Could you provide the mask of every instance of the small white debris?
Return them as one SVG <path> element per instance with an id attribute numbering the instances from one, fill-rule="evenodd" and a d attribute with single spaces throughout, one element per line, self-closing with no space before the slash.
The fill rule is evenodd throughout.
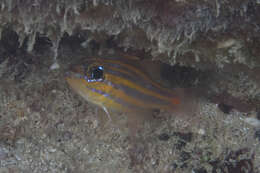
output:
<path id="1" fill-rule="evenodd" d="M 36 41 L 36 32 L 33 32 L 33 33 L 29 35 L 29 38 L 27 44 L 27 52 L 32 52 Z"/>
<path id="2" fill-rule="evenodd" d="M 48 150 L 48 152 L 53 153 L 57 151 L 55 148 L 49 147 Z"/>
<path id="3" fill-rule="evenodd" d="M 199 129 L 198 132 L 198 134 L 203 135 L 205 135 L 205 130 L 203 129 Z"/>
<path id="4" fill-rule="evenodd" d="M 218 43 L 217 46 L 218 49 L 227 48 L 232 47 L 235 43 L 236 45 L 236 40 L 232 38 L 225 40 Z"/>
<path id="5" fill-rule="evenodd" d="M 0 160 L 4 160 L 7 156 L 7 152 L 5 148 L 2 148 L 0 145 Z"/>
<path id="6" fill-rule="evenodd" d="M 89 41 L 90 40 L 86 40 L 80 44 L 82 46 L 80 47 L 87 48 L 88 47 Z"/>
<path id="7" fill-rule="evenodd" d="M 93 123 L 93 127 L 94 129 L 98 127 L 98 120 L 94 120 Z"/>
<path id="8" fill-rule="evenodd" d="M 260 127 L 260 120 L 259 120 L 255 118 L 249 117 L 250 118 L 245 118 L 244 121 L 249 124 L 256 127 Z"/>
<path id="9" fill-rule="evenodd" d="M 98 4 L 98 1 L 96 0 L 93 1 L 93 5 L 95 8 Z"/>
<path id="10" fill-rule="evenodd" d="M 56 62 L 55 62 L 51 65 L 50 70 L 55 70 L 60 68 L 60 65 Z"/>
<path id="11" fill-rule="evenodd" d="M 16 160 L 21 161 L 23 159 L 18 155 L 16 154 L 15 156 Z"/>
<path id="12" fill-rule="evenodd" d="M 50 92 L 54 93 L 57 93 L 57 90 L 54 89 Z"/>

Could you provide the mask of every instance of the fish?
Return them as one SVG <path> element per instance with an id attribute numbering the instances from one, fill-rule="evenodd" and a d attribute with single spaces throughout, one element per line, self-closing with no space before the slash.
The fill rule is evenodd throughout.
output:
<path id="1" fill-rule="evenodd" d="M 145 61 L 141 61 L 140 58 L 129 56 L 123 57 L 120 55 L 109 55 L 111 56 L 91 57 L 86 59 L 78 65 L 73 65 L 67 75 L 66 80 L 70 87 L 86 100 L 100 107 L 109 115 L 109 110 L 120 112 L 136 112 L 149 111 L 161 109 L 170 110 L 178 109 L 182 105 L 184 100 L 182 95 L 184 91 L 176 89 L 176 90 L 168 88 L 164 86 L 152 78 L 150 74 L 145 70 L 144 65 Z"/>

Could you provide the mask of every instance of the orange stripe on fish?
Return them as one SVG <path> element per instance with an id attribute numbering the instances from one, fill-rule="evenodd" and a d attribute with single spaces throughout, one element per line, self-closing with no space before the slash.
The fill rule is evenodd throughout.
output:
<path id="1" fill-rule="evenodd" d="M 137 108 L 138 109 L 161 108 L 165 107 L 166 108 L 167 108 L 169 103 L 161 104 L 158 104 L 164 100 L 161 100 L 159 103 L 159 99 L 157 104 L 149 101 L 145 102 L 143 100 L 133 96 L 126 93 L 125 90 L 120 89 L 114 85 L 108 84 L 105 81 L 101 86 L 99 82 L 94 82 L 92 86 L 87 85 L 87 81 L 84 80 L 80 82 L 87 87 L 83 88 L 86 92 L 90 92 L 89 95 L 91 97 L 95 97 L 95 99 L 98 103 L 95 104 L 103 103 L 100 105 L 107 107 L 114 107 L 117 109 L 129 109 L 129 108 L 133 109 Z M 108 78 L 111 78 L 111 74 L 110 77 Z"/>
<path id="2" fill-rule="evenodd" d="M 167 97 L 162 95 L 159 93 L 154 92 L 141 86 L 140 86 L 133 82 L 123 78 L 113 75 L 110 75 L 110 74 L 106 76 L 107 78 L 106 80 L 110 81 L 114 81 L 114 85 L 115 84 L 123 86 L 126 86 L 130 88 L 134 89 L 142 94 L 142 93 L 146 95 L 154 97 L 158 99 L 170 101 L 172 98 Z M 153 106 L 153 104 L 150 105 Z"/>
<path id="3" fill-rule="evenodd" d="M 116 109 L 121 110 L 125 109 L 123 105 L 120 103 L 115 102 L 115 101 L 110 98 L 108 98 L 104 92 L 99 92 L 93 91 L 93 89 L 89 87 L 87 87 L 84 83 L 86 82 L 81 79 L 77 79 L 67 78 L 67 81 L 74 90 L 85 99 L 93 103 L 102 107 L 104 106 L 108 106 L 114 108 L 118 108 Z M 91 99 L 94 98 L 96 99 Z"/>
<path id="4" fill-rule="evenodd" d="M 126 68 L 126 69 L 130 69 L 131 71 L 137 73 L 135 74 L 139 75 L 145 79 L 143 80 L 147 80 L 157 87 L 162 89 L 162 88 L 160 85 L 155 82 L 151 80 L 152 79 L 148 77 L 147 74 L 146 74 L 137 68 L 133 66 L 123 63 L 117 60 L 106 60 L 105 58 L 104 63 L 107 63 L 120 65 Z M 120 71 L 124 73 L 126 71 Z M 166 88 L 163 88 L 163 89 L 167 90 L 166 89 Z"/>

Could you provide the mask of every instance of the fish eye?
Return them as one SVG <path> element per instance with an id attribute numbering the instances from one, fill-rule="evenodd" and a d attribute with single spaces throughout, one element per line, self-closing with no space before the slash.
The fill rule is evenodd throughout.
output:
<path id="1" fill-rule="evenodd" d="M 91 78 L 92 79 L 96 80 L 100 80 L 104 78 L 103 77 L 104 70 L 103 66 L 95 66 L 93 67 L 92 67 L 90 72 Z"/>

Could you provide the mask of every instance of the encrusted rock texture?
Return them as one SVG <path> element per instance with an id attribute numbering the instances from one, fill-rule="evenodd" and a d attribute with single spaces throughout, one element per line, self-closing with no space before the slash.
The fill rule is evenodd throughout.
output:
<path id="1" fill-rule="evenodd" d="M 0 5 L 0 172 L 58 172 L 71 173 L 122 172 L 209 173 L 255 173 L 260 172 L 260 65 L 260 4 L 259 0 L 155 0 L 10 0 L 1 0 Z M 109 121 L 101 109 L 87 102 L 72 91 L 67 84 L 64 77 L 70 65 L 76 63 L 89 56 L 99 56 L 114 52 L 118 52 L 164 63 L 160 74 L 170 88 L 181 87 L 196 87 L 204 89 L 195 95 L 203 97 L 198 102 L 198 112 L 190 120 L 163 110 L 154 113 L 154 122 L 146 122 L 134 138 L 127 128 L 116 121 L 124 121 L 124 113 L 119 114 L 115 121 Z"/>

